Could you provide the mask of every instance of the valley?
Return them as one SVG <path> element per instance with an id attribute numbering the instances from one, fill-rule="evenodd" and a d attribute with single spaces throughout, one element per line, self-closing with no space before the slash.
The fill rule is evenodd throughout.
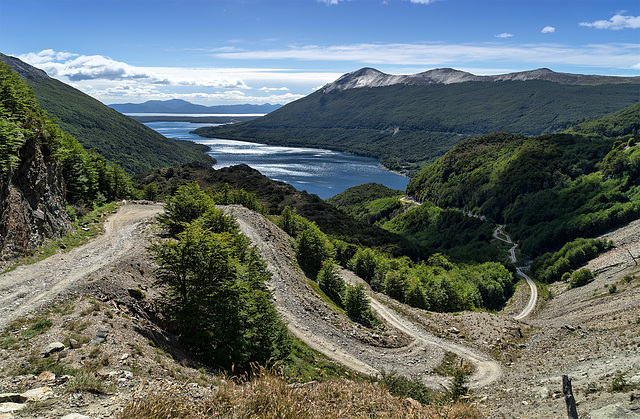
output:
<path id="1" fill-rule="evenodd" d="M 44 73 L 21 66 L 22 76 L 39 86 L 40 97 L 4 64 L 0 62 L 3 149 L 0 154 L 3 263 L 8 266 L 18 255 L 32 259 L 0 275 L 0 390 L 11 393 L 0 404 L 10 417 L 53 416 L 79 412 L 95 417 L 149 417 L 148 410 L 176 404 L 193 413 L 234 407 L 288 409 L 299 404 L 251 402 L 244 396 L 231 401 L 229 393 L 258 390 L 260 380 L 272 380 L 308 400 L 300 410 L 318 417 L 317 397 L 303 395 L 322 386 L 345 385 L 335 396 L 359 391 L 394 406 L 389 416 L 443 417 L 456 408 L 458 417 L 563 417 L 564 407 L 559 383 L 563 374 L 571 375 L 580 414 L 598 418 L 600 409 L 614 409 L 632 418 L 640 408 L 640 320 L 637 309 L 640 298 L 640 147 L 637 143 L 639 106 L 633 92 L 639 78 L 582 78 L 543 69 L 486 79 L 447 69 L 397 79 L 368 68 L 351 73 L 310 95 L 257 119 L 207 132 L 244 133 L 251 142 L 273 135 L 270 141 L 289 143 L 291 135 L 308 147 L 308 135 L 332 148 L 348 137 L 347 151 L 378 156 L 388 165 L 414 174 L 405 191 L 365 182 L 327 199 L 270 179 L 245 164 L 212 170 L 210 157 L 149 163 L 131 151 L 123 168 L 82 144 L 40 108 L 39 100 L 56 110 L 111 115 L 119 122 L 136 125 L 50 79 Z M 464 106 L 455 98 L 442 107 L 451 116 L 466 108 L 468 120 L 442 119 L 425 105 L 437 93 L 466 96 Z M 202 150 L 201 146 L 163 139 L 160 154 Z M 53 89 L 61 89 L 61 103 L 72 97 L 85 105 L 68 108 L 54 100 Z M 86 244 L 68 237 L 98 229 L 103 232 Z M 557 96 L 582 107 L 564 115 Z M 345 411 L 363 413 L 353 396 Z M 375 401 L 364 414 L 370 416 L 383 412 Z M 500 98 L 479 109 L 478 97 Z M 85 141 L 92 136 L 74 126 L 72 131 Z M 119 208 L 108 216 L 94 215 L 114 206 Z M 330 122 L 337 115 L 344 125 Z"/>
<path id="2" fill-rule="evenodd" d="M 238 205 L 225 209 L 236 216 L 242 231 L 259 249 L 273 275 L 269 283 L 278 309 L 294 335 L 329 358 L 366 376 L 388 371 L 420 377 L 426 384 L 437 388 L 446 383 L 446 378 L 429 371 L 441 364 L 446 353 L 454 353 L 458 363 L 471 367 L 470 386 L 480 408 L 491 417 L 563 417 L 564 403 L 560 392 L 560 374 L 572 375 L 579 412 L 588 411 L 628 399 L 627 393 L 612 393 L 606 388 L 620 374 L 625 373 L 631 381 L 639 378 L 640 348 L 636 307 L 640 300 L 639 269 L 625 253 L 640 254 L 639 222 L 635 222 L 607 235 L 617 246 L 590 263 L 601 272 L 593 283 L 580 289 L 566 290 L 562 284 L 552 287 L 553 298 L 543 300 L 523 322 L 511 318 L 515 305 L 509 304 L 503 313 L 433 313 L 408 307 L 383 295 L 368 291 L 373 308 L 384 324 L 382 330 L 369 330 L 350 322 L 328 307 L 308 285 L 308 280 L 296 266 L 294 253 L 285 234 L 263 216 Z M 149 310 L 160 295 L 151 291 L 152 277 L 140 267 L 149 265 L 144 250 L 146 238 L 156 234 L 148 224 L 161 206 L 128 202 L 106 220 L 103 235 L 84 246 L 2 275 L 0 281 L 4 286 L 22 278 L 20 292 L 3 297 L 3 327 L 22 316 L 31 316 L 52 305 L 75 300 L 78 292 L 101 296 L 101 304 L 127 311 L 146 330 L 155 330 L 155 339 L 171 339 L 167 333 L 147 322 L 154 316 Z M 83 412 L 99 411 L 107 404 L 114 412 L 134 396 L 118 386 L 118 399 L 106 404 L 100 396 L 84 407 Z M 117 336 L 130 334 L 119 322 L 105 320 L 110 336 L 103 351 L 119 351 Z M 54 327 L 44 335 L 33 338 L 32 347 L 36 352 L 53 340 L 63 339 L 68 332 Z M 27 278 L 45 278 L 48 272 L 69 272 L 73 273 L 47 290 Z M 124 290 L 138 287 L 149 289 L 142 306 Z M 18 363 L 23 356 L 5 347 L 0 353 L 6 363 Z M 115 362 L 126 369 L 143 359 L 138 356 L 128 361 Z M 350 283 L 363 281 L 344 269 L 341 273 Z M 618 284 L 615 295 L 606 291 L 609 284 Z M 80 321 L 83 317 L 66 316 L 65 323 Z M 514 301 L 528 294 L 521 288 L 514 297 Z M 64 405 L 52 404 L 54 411 L 65 411 Z M 70 358 L 77 350 L 64 349 Z"/>

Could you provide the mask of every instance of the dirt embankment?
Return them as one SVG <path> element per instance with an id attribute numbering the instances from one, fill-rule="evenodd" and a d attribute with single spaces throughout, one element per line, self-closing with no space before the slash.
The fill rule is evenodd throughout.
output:
<path id="1" fill-rule="evenodd" d="M 444 378 L 432 372 L 443 361 L 445 352 L 453 353 L 474 366 L 476 371 L 470 379 L 471 387 L 476 388 L 487 386 L 500 377 L 501 371 L 499 364 L 478 350 L 437 337 L 384 303 L 382 298 L 369 290 L 372 307 L 385 324 L 385 329 L 381 334 L 390 334 L 395 347 L 389 347 L 387 339 L 377 331 L 368 331 L 337 314 L 309 288 L 308 281 L 295 262 L 295 252 L 290 243 L 289 237 L 265 217 L 239 206 L 231 206 L 226 209 L 236 217 L 243 233 L 257 246 L 266 260 L 273 277 L 270 283 L 278 308 L 293 334 L 318 351 L 352 369 L 370 375 L 375 375 L 381 372 L 393 372 L 410 377 L 419 377 L 427 384 L 437 388 L 446 383 Z M 351 272 L 343 270 L 342 275 L 351 283 L 363 281 Z M 405 337 L 406 344 L 397 346 L 394 337 Z"/>
<path id="2" fill-rule="evenodd" d="M 104 225 L 104 233 L 90 242 L 66 253 L 60 253 L 34 264 L 20 266 L 13 270 L 0 276 L 0 330 L 4 329 L 12 320 L 30 313 L 50 303 L 61 294 L 82 280 L 86 280 L 91 274 L 108 265 L 114 265 L 132 249 L 145 248 L 147 244 L 146 238 L 136 233 L 136 227 L 141 223 L 153 217 L 162 211 L 162 205 L 158 204 L 147 205 L 130 203 L 120 207 L 116 214 L 107 219 Z"/>

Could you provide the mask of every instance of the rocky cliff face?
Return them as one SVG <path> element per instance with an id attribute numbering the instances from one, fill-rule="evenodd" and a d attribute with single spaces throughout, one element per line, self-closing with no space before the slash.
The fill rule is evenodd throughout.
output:
<path id="1" fill-rule="evenodd" d="M 17 168 L 8 172 L 0 181 L 0 264 L 24 255 L 47 240 L 62 237 L 70 227 L 70 221 L 65 209 L 65 190 L 61 168 L 55 158 L 45 155 L 35 139 L 28 139 L 19 151 L 20 163 Z"/>

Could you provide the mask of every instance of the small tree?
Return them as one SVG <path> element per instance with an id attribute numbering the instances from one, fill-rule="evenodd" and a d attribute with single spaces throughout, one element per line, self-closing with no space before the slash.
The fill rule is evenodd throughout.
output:
<path id="1" fill-rule="evenodd" d="M 569 284 L 570 288 L 574 288 L 586 285 L 594 279 L 594 275 L 592 271 L 586 268 L 584 268 L 579 270 L 572 273 L 570 279 Z"/>
<path id="2" fill-rule="evenodd" d="M 343 279 L 339 274 L 337 266 L 334 261 L 332 259 L 322 262 L 322 267 L 318 274 L 318 284 L 328 297 L 332 299 L 338 305 L 342 306 L 343 302 L 346 285 Z"/>
<path id="3" fill-rule="evenodd" d="M 297 220 L 297 214 L 295 208 L 291 209 L 288 205 L 283 210 L 280 217 L 277 221 L 277 225 L 284 231 L 292 237 L 294 238 L 297 236 L 299 227 Z"/>
<path id="4" fill-rule="evenodd" d="M 347 313 L 352 318 L 369 324 L 373 323 L 375 319 L 371 311 L 370 304 L 368 297 L 366 296 L 364 284 L 358 284 L 354 286 L 347 285 L 345 296 L 344 306 Z"/>
<path id="5" fill-rule="evenodd" d="M 406 294 L 409 286 L 407 278 L 405 272 L 399 271 L 389 271 L 385 276 L 383 285 L 384 293 L 389 296 L 401 302 L 405 302 Z"/>
<path id="6" fill-rule="evenodd" d="M 410 284 L 408 290 L 406 294 L 406 302 L 413 307 L 424 309 L 430 309 L 424 293 L 422 285 L 418 279 L 413 279 Z"/>
<path id="7" fill-rule="evenodd" d="M 298 236 L 296 248 L 298 262 L 303 270 L 308 274 L 315 277 L 322 267 L 323 261 L 332 259 L 334 255 L 334 249 L 327 237 L 314 223 L 310 223 Z"/>
<path id="8" fill-rule="evenodd" d="M 461 369 L 456 369 L 454 372 L 452 381 L 448 390 L 448 394 L 453 401 L 458 401 L 462 397 L 468 394 L 469 390 L 468 386 L 466 385 L 467 381 L 467 372 Z"/>
<path id="9" fill-rule="evenodd" d="M 252 361 L 265 365 L 270 359 L 277 360 L 285 358 L 289 353 L 291 343 L 286 329 L 270 299 L 271 295 L 264 283 L 270 276 L 265 264 L 254 249 L 249 247 L 248 240 L 236 232 L 214 233 L 195 224 L 184 224 L 184 230 L 173 239 L 157 242 L 151 246 L 150 250 L 159 266 L 157 271 L 159 282 L 169 286 L 169 297 L 166 308 L 175 325 L 181 332 L 181 338 L 201 360 L 213 366 L 229 369 L 234 366 L 239 370 L 247 369 Z"/>
<path id="10" fill-rule="evenodd" d="M 348 263 L 349 268 L 355 272 L 359 276 L 366 281 L 369 282 L 374 278 L 378 264 L 375 252 L 368 248 L 363 249 L 359 249 L 354 256 Z"/>
<path id="11" fill-rule="evenodd" d="M 160 221 L 168 227 L 170 233 L 175 234 L 179 233 L 184 229 L 183 224 L 192 222 L 201 216 L 209 209 L 215 206 L 212 197 L 202 190 L 197 183 L 193 182 L 179 187 L 176 192 L 167 202 L 165 206 L 165 212 L 162 216 L 158 217 Z"/>

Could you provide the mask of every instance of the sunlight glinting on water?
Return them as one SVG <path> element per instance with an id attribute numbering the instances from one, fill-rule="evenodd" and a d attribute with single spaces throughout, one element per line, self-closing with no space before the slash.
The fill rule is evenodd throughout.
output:
<path id="1" fill-rule="evenodd" d="M 404 190 L 408 182 L 408 178 L 386 170 L 374 159 L 322 149 L 273 146 L 242 141 L 203 138 L 189 132 L 203 126 L 210 126 L 214 124 L 201 124 L 181 122 L 153 122 L 144 124 L 170 138 L 193 141 L 210 147 L 209 154 L 217 160 L 216 169 L 241 164 L 246 164 L 272 179 L 290 184 L 300 190 L 315 194 L 322 198 L 328 198 L 350 187 L 371 182 L 379 183 L 394 189 Z"/>

